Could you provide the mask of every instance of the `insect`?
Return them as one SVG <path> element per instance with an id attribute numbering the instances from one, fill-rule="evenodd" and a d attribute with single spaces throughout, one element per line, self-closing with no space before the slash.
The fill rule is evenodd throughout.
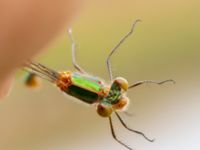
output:
<path id="1" fill-rule="evenodd" d="M 25 64 L 26 69 L 31 72 L 33 72 L 39 76 L 51 82 L 58 87 L 61 91 L 82 101 L 88 104 L 95 104 L 97 112 L 100 116 L 108 119 L 111 131 L 112 136 L 116 141 L 127 149 L 132 150 L 132 148 L 117 138 L 114 128 L 112 120 L 112 115 L 115 114 L 123 126 L 128 130 L 144 137 L 148 142 L 152 142 L 155 140 L 149 138 L 142 132 L 129 128 L 118 113 L 120 111 L 125 111 L 129 103 L 129 99 L 127 96 L 127 92 L 133 88 L 146 83 L 159 84 L 159 85 L 163 84 L 167 82 L 175 82 L 170 79 L 159 82 L 150 80 L 140 81 L 129 85 L 127 80 L 123 77 L 119 77 L 113 78 L 111 65 L 110 60 L 113 55 L 120 46 L 133 32 L 137 23 L 141 21 L 138 18 L 133 24 L 130 31 L 122 38 L 119 42 L 110 52 L 107 58 L 106 62 L 110 80 L 111 81 L 107 84 L 100 78 L 89 74 L 83 69 L 79 66 L 76 60 L 76 44 L 72 36 L 72 32 L 70 31 L 68 32 L 70 39 L 72 43 L 72 60 L 74 68 L 78 71 L 75 72 L 67 71 L 58 72 L 43 65 L 29 60 Z"/>

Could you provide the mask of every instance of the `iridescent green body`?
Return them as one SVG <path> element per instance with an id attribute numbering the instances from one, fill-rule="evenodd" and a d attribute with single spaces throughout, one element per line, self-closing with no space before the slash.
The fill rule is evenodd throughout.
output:
<path id="1" fill-rule="evenodd" d="M 102 81 L 100 80 L 102 79 L 96 78 L 93 76 L 83 74 L 75 72 L 75 73 L 72 74 L 71 79 L 73 84 L 88 90 L 92 92 L 98 93 L 102 91 L 104 87 L 104 85 Z"/>
<path id="2" fill-rule="evenodd" d="M 169 81 L 175 82 L 172 80 L 167 80 L 159 82 L 151 81 L 152 80 L 140 81 L 129 86 L 128 82 L 124 77 L 119 77 L 113 78 L 111 65 L 110 61 L 111 57 L 125 40 L 133 33 L 135 25 L 141 20 L 137 19 L 133 24 L 130 31 L 122 38 L 119 42 L 111 51 L 106 59 L 107 67 L 110 79 L 110 83 L 108 85 L 103 82 L 100 78 L 92 76 L 93 75 L 88 75 L 86 71 L 80 67 L 76 61 L 76 44 L 72 36 L 72 32 L 70 29 L 68 32 L 70 39 L 72 43 L 72 61 L 74 68 L 79 72 L 64 71 L 58 72 L 39 63 L 31 62 L 33 61 L 28 61 L 24 64 L 27 68 L 35 73 L 39 76 L 55 84 L 59 89 L 67 94 L 72 96 L 86 103 L 91 104 L 96 103 L 96 109 L 98 114 L 102 117 L 108 117 L 110 126 L 112 137 L 120 144 L 129 150 L 133 149 L 120 140 L 116 136 L 112 121 L 112 116 L 113 112 L 117 117 L 123 126 L 128 130 L 142 136 L 149 141 L 152 142 L 154 141 L 145 136 L 145 134 L 139 131 L 129 128 L 125 123 L 120 116 L 117 111 L 125 111 L 129 103 L 129 99 L 127 96 L 127 91 L 132 88 L 141 85 L 145 83 L 149 83 L 162 84 Z M 34 85 L 32 81 L 35 81 L 34 75 L 30 75 L 26 81 L 27 85 Z"/>
<path id="3" fill-rule="evenodd" d="M 83 101 L 87 103 L 92 104 L 96 102 L 100 101 L 105 97 L 107 96 L 108 87 L 106 86 L 102 80 L 93 76 L 80 73 L 79 73 L 76 72 L 71 74 L 71 83 L 65 91 L 66 93 Z"/>

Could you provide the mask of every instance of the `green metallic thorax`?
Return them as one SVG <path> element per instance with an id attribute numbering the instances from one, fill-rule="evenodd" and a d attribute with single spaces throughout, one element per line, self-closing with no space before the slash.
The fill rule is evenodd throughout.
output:
<path id="1" fill-rule="evenodd" d="M 104 97 L 105 97 L 104 93 L 105 93 L 107 89 L 105 85 L 101 79 L 93 77 L 93 76 L 83 74 L 74 72 L 76 73 L 72 73 L 71 78 L 71 84 L 65 92 L 70 95 L 79 99 L 87 103 L 91 104 L 96 102 L 100 100 Z"/>
<path id="2" fill-rule="evenodd" d="M 73 84 L 88 90 L 92 92 L 99 93 L 97 92 L 101 92 L 103 85 L 102 86 L 102 81 L 100 79 L 96 78 L 92 77 L 94 76 L 89 76 L 78 73 L 73 73 L 72 78 L 72 80 L 71 78 Z"/>

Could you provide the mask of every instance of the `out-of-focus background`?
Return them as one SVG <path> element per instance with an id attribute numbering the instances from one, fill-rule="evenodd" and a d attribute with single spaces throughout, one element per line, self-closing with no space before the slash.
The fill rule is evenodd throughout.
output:
<path id="1" fill-rule="evenodd" d="M 121 1 L 117 0 L 88 0 L 77 18 L 72 22 L 73 34 L 78 46 L 78 50 L 77 58 L 80 65 L 90 73 L 99 76 L 107 81 L 109 80 L 105 60 L 110 51 L 124 34 L 128 32 L 134 20 L 141 19 L 143 23 L 139 23 L 133 35 L 121 46 L 119 50 L 112 58 L 112 63 L 114 76 L 122 76 L 128 79 L 129 83 L 133 83 L 139 80 L 151 79 L 156 80 L 162 80 L 171 78 L 176 80 L 176 84 L 166 84 L 161 86 L 155 85 L 146 85 L 138 87 L 129 91 L 128 95 L 131 100 L 129 111 L 133 114 L 132 118 L 122 114 L 122 116 L 128 125 L 132 128 L 142 131 L 147 135 L 156 139 L 155 143 L 149 143 L 140 136 L 131 133 L 125 130 L 116 118 L 114 118 L 114 124 L 118 137 L 130 146 L 138 150 L 175 150 L 179 149 L 184 150 L 200 150 L 200 75 L 200 18 L 200 0 L 187 0 L 183 1 L 179 0 L 152 0 L 148 1 L 140 0 L 125 0 Z M 44 81 L 41 89 L 37 90 L 31 90 L 26 88 L 23 83 L 23 77 L 20 71 L 9 97 L 1 101 L 0 108 L 0 150 L 7 150 L 106 150 L 124 150 L 126 149 L 114 141 L 111 135 L 107 119 L 101 118 L 96 114 L 95 108 L 73 102 L 77 100 L 63 94 L 48 82 Z M 39 56 L 36 60 L 48 66 L 57 70 L 73 70 L 71 56 L 71 43 L 66 33 L 63 33 L 63 37 L 59 38 L 56 43 L 45 52 Z"/>

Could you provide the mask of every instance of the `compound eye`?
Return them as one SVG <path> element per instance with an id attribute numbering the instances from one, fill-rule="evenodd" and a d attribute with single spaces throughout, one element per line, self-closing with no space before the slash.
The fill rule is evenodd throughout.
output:
<path id="1" fill-rule="evenodd" d="M 119 77 L 118 77 L 113 81 L 119 84 L 121 88 L 125 91 L 127 91 L 129 86 L 128 83 L 128 82 L 125 78 Z"/>
<path id="2" fill-rule="evenodd" d="M 108 117 L 112 114 L 113 110 L 111 106 L 106 104 L 100 103 L 99 105 L 98 103 L 97 109 L 97 113 L 102 117 Z"/>
<path id="3" fill-rule="evenodd" d="M 114 110 L 122 110 L 126 109 L 129 103 L 129 98 L 124 96 L 115 104 L 112 105 L 114 106 L 112 106 Z"/>

